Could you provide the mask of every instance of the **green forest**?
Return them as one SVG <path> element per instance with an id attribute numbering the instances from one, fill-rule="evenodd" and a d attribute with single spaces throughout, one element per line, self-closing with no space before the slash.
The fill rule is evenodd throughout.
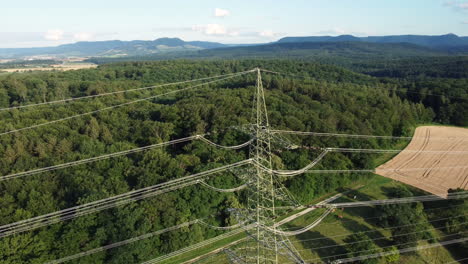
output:
<path id="1" fill-rule="evenodd" d="M 382 135 L 410 136 L 418 124 L 435 123 L 468 127 L 468 64 L 464 58 L 441 57 L 439 63 L 426 58 L 415 59 L 414 64 L 404 59 L 385 64 L 369 61 L 344 67 L 334 65 L 284 59 L 200 60 L 183 60 L 111 63 L 101 65 L 96 69 L 61 72 L 37 72 L 0 75 L 0 108 L 106 93 L 250 70 L 256 67 L 286 74 L 262 73 L 270 124 L 273 129 Z M 183 84 L 38 107 L 0 111 L 0 175 L 7 175 L 206 133 L 209 140 L 225 146 L 238 145 L 250 139 L 240 128 L 251 121 L 256 74 L 250 73 L 213 84 L 101 112 L 14 133 L 7 132 L 187 87 Z M 0 182 L 0 226 L 98 200 L 247 159 L 249 149 L 235 150 L 218 149 L 201 141 L 193 141 L 78 166 Z M 198 184 L 162 195 L 22 233 L 0 238 L 0 263 L 42 263 L 200 218 L 216 226 L 230 225 L 231 219 L 227 209 L 245 204 L 244 193 L 217 193 Z M 201 225 L 192 225 L 122 247 L 84 257 L 69 263 L 139 263 L 223 233 Z M 299 201 L 307 203 L 344 185 L 370 177 L 358 174 L 332 175 L 305 174 L 285 180 L 284 184 Z M 455 201 L 465 207 L 444 210 L 430 215 L 423 215 L 421 208 L 435 206 L 430 204 L 388 206 L 381 209 L 381 226 L 398 225 L 442 215 L 455 216 L 467 208 L 467 202 Z M 404 140 L 325 138 L 289 136 L 286 138 L 296 144 L 314 147 L 386 148 L 404 144 Z M 371 169 L 376 167 L 375 155 L 352 153 L 332 153 L 318 165 L 316 169 Z M 288 150 L 278 143 L 273 145 L 275 169 L 299 169 L 310 163 L 320 152 L 311 149 Z M 243 184 L 233 173 L 223 172 L 207 181 L 211 185 L 221 188 L 233 188 Z M 467 232 L 453 220 L 437 224 L 446 228 L 447 232 Z M 393 197 L 415 196 L 417 191 L 404 189 L 394 192 Z M 348 248 L 349 252 L 370 248 L 375 250 L 375 245 L 357 244 L 356 249 Z M 411 242 L 431 237 L 430 233 L 420 237 L 398 238 Z M 348 241 L 360 241 L 366 236 L 359 234 Z M 464 68 L 451 74 L 447 67 Z"/>

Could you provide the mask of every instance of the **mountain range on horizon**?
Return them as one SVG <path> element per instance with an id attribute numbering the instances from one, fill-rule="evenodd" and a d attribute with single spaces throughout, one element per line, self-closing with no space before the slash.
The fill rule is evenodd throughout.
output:
<path id="1" fill-rule="evenodd" d="M 461 37 L 454 34 L 448 34 L 439 36 L 421 35 L 403 35 L 381 36 L 357 37 L 352 35 L 328 36 L 284 37 L 275 42 L 255 44 L 224 44 L 216 42 L 200 41 L 185 41 L 179 38 L 161 38 L 147 41 L 143 40 L 123 41 L 118 40 L 78 42 L 70 44 L 66 44 L 53 47 L 27 48 L 0 48 L 0 59 L 23 59 L 36 56 L 48 56 L 57 58 L 78 57 L 116 57 L 139 56 L 172 53 L 188 53 L 196 51 L 236 47 L 255 46 L 257 50 L 263 46 L 279 45 L 295 43 L 338 43 L 349 42 L 383 44 L 410 44 L 431 49 L 435 51 L 454 52 L 464 52 L 468 51 L 468 37 Z"/>
<path id="2" fill-rule="evenodd" d="M 449 34 L 436 36 L 424 35 L 399 35 L 379 36 L 357 37 L 350 35 L 342 35 L 334 37 L 330 36 L 319 36 L 297 37 L 286 37 L 279 40 L 278 43 L 305 42 L 359 42 L 382 43 L 408 43 L 432 48 L 464 46 L 468 45 L 468 37 L 461 37 L 451 33 Z"/>
<path id="3" fill-rule="evenodd" d="M 69 44 L 65 44 L 53 47 L 23 48 L 0 48 L 0 58 L 7 59 L 15 59 L 34 56 L 54 56 L 58 58 L 63 57 L 85 57 L 96 56 L 105 57 L 128 56 L 134 56 L 168 52 L 192 51 L 206 49 L 225 47 L 225 45 L 220 43 L 200 41 L 184 41 L 178 38 L 159 38 L 152 41 L 139 40 L 127 41 L 116 40 L 102 41 L 86 41 Z"/>

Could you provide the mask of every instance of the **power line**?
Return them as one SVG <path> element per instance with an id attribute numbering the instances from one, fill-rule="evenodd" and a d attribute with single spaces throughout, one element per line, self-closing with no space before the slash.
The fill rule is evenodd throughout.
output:
<path id="1" fill-rule="evenodd" d="M 383 254 L 392 255 L 398 253 L 405 253 L 413 251 L 420 250 L 428 248 L 435 247 L 434 245 L 440 246 L 445 245 L 456 243 L 460 243 L 466 241 L 468 241 L 468 238 L 464 238 L 462 239 L 458 239 L 447 241 L 445 241 L 450 243 L 445 244 L 441 244 L 445 242 L 435 243 L 430 245 L 414 247 L 406 249 L 409 251 L 398 250 L 400 251 L 396 252 L 398 251 L 392 251 L 362 256 L 360 257 L 365 257 L 362 259 L 368 258 L 384 256 L 379 254 Z M 327 259 L 334 258 L 347 255 L 347 253 L 345 254 L 341 254 L 324 257 L 306 260 L 308 261 L 321 260 L 322 263 L 326 263 L 322 259 Z M 353 261 L 360 260 L 359 257 L 355 257 L 356 259 L 351 260 L 351 258 L 347 259 L 337 260 L 338 261 L 346 261 L 344 262 L 331 262 L 334 263 L 348 263 Z M 410 244 L 414 243 L 412 242 L 408 242 L 410 243 L 406 243 L 396 244 L 392 246 L 386 247 L 382 247 L 381 249 L 393 248 L 394 246 L 398 246 Z M 364 252 L 375 251 L 375 249 L 371 249 L 369 250 L 365 250 L 354 252 L 352 253 L 360 253 Z M 444 235 L 441 237 L 447 237 L 456 235 L 460 235 L 458 234 L 447 234 L 449 235 Z M 430 240 L 425 240 L 428 241 Z M 411 249 L 413 250 L 408 250 Z"/>
<path id="2" fill-rule="evenodd" d="M 311 170 L 314 166 L 318 164 L 329 152 L 357 152 L 361 149 L 348 149 L 324 148 L 324 151 L 315 159 L 310 163 L 304 167 L 298 170 L 269 170 L 279 176 L 284 177 L 291 177 L 299 175 L 305 173 L 322 174 L 339 173 L 375 173 L 377 169 L 356 169 L 334 170 Z M 415 171 L 438 170 L 465 169 L 468 168 L 468 166 L 451 166 L 449 167 L 439 167 L 435 168 L 429 167 L 414 168 L 392 169 L 378 169 L 381 171 Z M 254 166 L 255 165 L 267 171 L 268 169 L 254 162 Z M 368 153 L 373 153 L 373 150 L 366 149 L 365 151 Z M 383 150 L 375 149 L 375 151 L 379 153 L 382 151 L 389 151 L 387 150 Z M 459 154 L 466 154 L 463 152 Z M 465 153 L 468 154 L 468 152 Z"/>
<path id="3" fill-rule="evenodd" d="M 111 249 L 122 246 L 142 240 L 150 238 L 154 236 L 160 235 L 164 233 L 176 230 L 181 228 L 190 226 L 199 223 L 200 219 L 187 222 L 167 228 L 150 233 L 135 237 L 125 240 L 110 244 L 72 255 L 66 257 L 51 261 L 50 261 L 45 264 L 57 264 L 66 262 L 86 256 L 90 255 Z"/>
<path id="4" fill-rule="evenodd" d="M 241 186 L 233 188 L 227 189 L 223 189 L 217 188 L 206 183 L 205 181 L 201 180 L 200 179 L 199 183 L 204 186 L 215 191 L 225 193 L 230 193 L 239 191 L 244 189 L 249 186 L 246 185 L 248 184 L 239 185 Z"/>
<path id="5" fill-rule="evenodd" d="M 354 207 L 367 206 L 381 205 L 396 204 L 404 203 L 423 202 L 443 200 L 458 199 L 468 198 L 468 191 L 463 192 L 449 193 L 445 198 L 435 195 L 420 196 L 401 198 L 389 199 L 379 200 L 365 201 L 361 201 L 341 203 L 331 203 L 326 205 L 327 207 L 340 208 Z"/>
<path id="6" fill-rule="evenodd" d="M 90 255 L 101 252 L 107 250 L 122 246 L 142 240 L 146 239 L 172 231 L 193 225 L 198 224 L 206 226 L 213 229 L 220 230 L 227 230 L 239 228 L 240 224 L 235 225 L 226 227 L 220 227 L 211 225 L 203 221 L 203 217 L 195 220 L 183 223 L 170 227 L 164 229 L 149 233 L 139 236 L 128 239 L 103 246 L 86 251 L 82 252 L 59 259 L 48 262 L 45 264 L 57 264 L 66 262 L 82 257 Z"/>
<path id="7" fill-rule="evenodd" d="M 362 256 L 343 259 L 338 260 L 333 262 L 334 263 L 348 263 L 372 258 L 376 258 L 390 255 L 405 253 L 438 247 L 454 244 L 461 243 L 468 241 L 468 237 L 464 237 L 464 238 L 455 239 L 447 241 L 440 242 L 427 245 L 412 247 L 394 251 L 383 252 Z M 453 234 L 451 235 L 446 235 L 448 236 L 459 235 L 457 234 Z M 392 248 L 390 247 L 385 247 L 382 249 L 388 248 Z M 399 244 L 402 245 L 408 244 L 410 243 L 406 243 L 404 244 Z"/>
<path id="8" fill-rule="evenodd" d="M 332 152 L 353 153 L 408 153 L 439 154 L 447 154 L 460 155 L 464 155 L 468 154 L 468 151 L 446 151 L 430 150 L 426 151 L 422 150 L 409 150 L 403 149 L 405 150 L 383 149 L 366 149 L 346 148 L 325 148 L 328 150 Z"/>
<path id="9" fill-rule="evenodd" d="M 397 140 L 401 139 L 405 140 L 420 139 L 427 139 L 426 137 L 422 137 L 392 136 L 380 136 L 372 135 L 354 134 L 340 133 L 318 132 L 305 132 L 301 131 L 281 130 L 270 130 L 274 134 L 285 134 L 305 136 L 328 137 L 340 137 L 357 138 L 361 138 L 368 139 L 366 138 L 387 139 L 391 140 L 393 139 Z M 431 137 L 430 140 L 437 140 L 450 141 L 460 139 L 464 139 L 468 140 L 468 137 Z"/>
<path id="10" fill-rule="evenodd" d="M 230 230 L 238 228 L 242 226 L 242 223 L 237 224 L 235 225 L 224 227 L 215 226 L 207 223 L 202 220 L 199 220 L 198 223 L 202 225 L 204 225 L 210 228 L 217 230 Z"/>
<path id="11" fill-rule="evenodd" d="M 231 257 L 227 255 L 226 250 L 228 250 L 234 254 L 236 253 L 231 250 L 229 250 L 229 248 L 245 242 L 245 240 L 248 240 L 248 237 L 243 237 L 245 238 L 240 239 L 221 247 L 214 250 L 208 253 L 190 260 L 189 260 L 183 263 L 188 264 L 196 264 L 205 263 L 205 264 L 209 263 L 213 263 L 214 262 L 212 261 L 207 262 L 205 261 L 215 257 L 221 255 L 219 254 L 224 254 L 224 258 L 228 258 L 228 260 L 232 262 L 232 259 L 229 259 L 229 257 Z M 219 264 L 219 260 L 215 260 L 215 262 L 214 263 Z M 239 262 L 242 263 L 244 262 Z"/>
<path id="12" fill-rule="evenodd" d="M 254 223 L 249 225 L 232 231 L 224 234 L 201 242 L 176 251 L 170 253 L 150 260 L 143 263 L 144 264 L 152 264 L 159 263 L 163 261 L 174 257 L 181 254 L 197 249 L 201 248 L 213 243 L 220 241 L 224 239 L 241 233 L 254 227 Z"/>
<path id="13" fill-rule="evenodd" d="M 239 162 L 198 173 L 148 187 L 132 191 L 122 194 L 81 205 L 76 206 L 55 212 L 12 223 L 6 225 L 0 226 L 0 237 L 3 237 L 31 230 L 56 223 L 107 209 L 112 208 L 165 193 L 193 185 L 198 184 L 197 180 L 202 179 L 210 175 L 229 169 L 242 166 L 251 163 L 251 160 L 245 160 Z"/>
<path id="14" fill-rule="evenodd" d="M 329 174 L 350 173 L 375 173 L 377 169 L 349 169 L 347 170 L 310 170 L 305 172 L 305 173 L 312 174 Z M 426 167 L 414 168 L 392 169 L 379 169 L 379 171 L 390 171 L 388 172 L 397 171 L 403 171 L 407 172 L 416 171 L 437 170 L 442 170 L 463 169 L 467 169 L 468 167 L 468 166 L 454 166 L 450 167 L 440 167 L 434 168 Z"/>
<path id="15" fill-rule="evenodd" d="M 309 248 L 305 248 L 302 250 L 298 250 L 301 251 L 310 251 L 320 249 L 330 248 L 339 247 L 355 244 L 367 241 L 375 241 L 379 240 L 388 239 L 390 239 L 384 236 L 382 237 L 378 237 L 380 238 L 362 240 L 354 242 L 341 244 L 325 246 L 319 247 Z M 425 229 L 425 230 L 413 232 L 404 233 L 393 235 L 392 234 L 392 239 L 395 237 L 399 237 L 411 234 L 417 234 L 427 232 L 429 231 L 429 229 Z M 453 226 L 458 226 L 465 225 L 468 223 L 466 222 L 462 222 L 464 223 L 460 223 L 452 225 Z M 444 225 L 443 227 L 441 227 L 430 229 L 430 231 L 434 230 L 438 230 L 446 228 Z"/>
<path id="16" fill-rule="evenodd" d="M 378 169 L 379 172 L 396 172 L 400 174 L 398 176 L 388 177 L 392 179 L 398 178 L 397 179 L 403 178 L 414 179 L 414 178 L 404 175 L 398 172 L 409 172 L 426 171 L 424 172 L 431 171 L 444 171 L 463 170 L 467 170 L 468 166 L 453 166 L 451 167 L 440 167 L 432 168 L 434 167 L 416 168 L 389 169 Z M 346 170 L 310 170 L 303 173 L 310 174 L 334 174 L 355 173 L 368 173 L 377 174 L 377 169 L 360 169 L 362 170 L 354 169 L 350 169 Z M 439 185 L 432 184 L 428 182 L 420 182 L 420 184 L 429 186 L 429 187 L 438 189 L 443 192 L 446 193 L 449 187 L 444 188 Z M 444 178 L 437 176 L 432 176 L 439 179 L 444 180 Z"/>
<path id="17" fill-rule="evenodd" d="M 465 100 L 468 99 L 468 97 L 461 97 L 445 95 L 441 94 L 437 94 L 421 92 L 407 91 L 399 89 L 395 89 L 380 87 L 368 87 L 376 90 L 380 89 L 384 90 L 393 91 L 404 93 L 417 94 L 433 96 L 439 97 L 443 97 L 455 99 L 461 99 Z M 279 75 L 289 76 L 297 78 L 301 78 L 305 80 L 317 80 L 306 76 L 302 76 L 293 74 L 277 72 L 263 69 L 261 69 L 262 72 Z M 347 91 L 349 91 L 348 88 Z"/>
<path id="18" fill-rule="evenodd" d="M 293 231 L 285 231 L 273 229 L 269 227 L 265 227 L 269 230 L 274 233 L 286 236 L 295 236 L 306 232 L 315 227 L 325 218 L 331 213 L 332 209 L 328 209 L 318 218 L 312 223 L 303 228 Z"/>
<path id="19" fill-rule="evenodd" d="M 352 134 L 336 133 L 332 133 L 310 132 L 293 131 L 283 130 L 271 130 L 272 133 L 277 134 L 282 134 L 303 135 L 308 135 L 322 137 L 340 137 L 361 138 L 368 138 L 389 139 L 402 139 L 409 140 L 413 139 L 413 137 L 393 136 L 386 136 L 364 135 Z"/>
<path id="20" fill-rule="evenodd" d="M 382 228 L 374 230 L 362 231 L 360 233 L 368 234 L 367 233 L 379 232 L 383 230 L 392 230 L 397 228 L 414 226 L 419 225 L 421 225 L 429 223 L 437 222 L 445 220 L 457 218 L 467 216 L 466 214 L 462 214 L 460 215 L 454 216 L 435 219 L 419 223 L 418 223 L 396 226 L 386 228 Z M 349 232 L 347 233 L 342 233 L 339 235 L 335 235 L 322 238 L 301 239 L 300 239 L 295 240 L 301 242 L 312 241 L 318 241 L 327 239 L 343 237 L 354 234 L 354 233 Z M 323 224 L 326 225 L 326 224 L 327 223 Z"/>
<path id="21" fill-rule="evenodd" d="M 275 225 L 268 225 L 275 220 L 275 200 L 282 199 L 288 196 L 288 192 L 276 187 L 281 185 L 280 181 L 273 176 L 293 176 L 307 172 L 319 162 L 329 152 L 387 153 L 402 152 L 400 150 L 349 149 L 343 148 L 324 148 L 322 153 L 313 161 L 305 167 L 296 171 L 272 170 L 271 159 L 270 141 L 274 133 L 270 132 L 266 106 L 261 78 L 260 69 L 226 75 L 228 77 L 158 95 L 100 109 L 94 111 L 15 130 L 0 133 L 0 136 L 38 127 L 131 104 L 182 91 L 236 77 L 257 70 L 257 87 L 254 102 L 256 114 L 256 122 L 252 130 L 255 135 L 251 140 L 238 146 L 222 146 L 207 139 L 200 135 L 189 140 L 199 139 L 211 145 L 227 149 L 237 149 L 251 145 L 251 159 L 246 160 L 207 171 L 180 178 L 163 183 L 97 201 L 9 224 L 0 227 L 0 237 L 6 236 L 30 230 L 106 209 L 115 207 L 164 193 L 200 183 L 212 189 L 225 192 L 239 190 L 245 187 L 248 191 L 248 208 L 254 213 L 244 219 L 250 221 L 240 222 L 239 226 L 254 220 L 254 224 L 244 226 L 244 232 L 254 227 L 256 234 L 249 234 L 254 240 L 255 246 L 253 255 L 247 255 L 250 249 L 246 249 L 243 256 L 247 261 L 255 260 L 257 261 L 275 259 L 278 263 L 278 255 L 284 256 L 296 262 L 304 262 L 297 251 L 289 240 L 283 236 L 300 234 L 314 227 L 331 212 L 330 208 L 318 219 L 308 226 L 294 231 L 284 231 L 277 229 Z M 243 179 L 247 179 L 247 184 L 231 189 L 220 189 L 207 184 L 203 179 L 212 174 L 253 163 L 257 169 L 255 175 L 245 174 Z M 360 202 L 331 204 L 322 207 L 343 207 L 365 206 L 420 201 L 429 201 L 442 199 L 435 195 Z M 420 153 L 468 154 L 468 151 L 413 151 Z M 362 137 L 410 139 L 410 137 L 376 136 L 366 135 L 353 135 L 347 134 L 351 137 Z M 447 199 L 455 199 L 468 197 L 468 192 L 460 192 L 447 195 Z M 343 134 L 326 133 L 335 136 L 343 136 Z M 232 227 L 213 227 L 225 230 Z M 161 258 L 151 260 L 146 263 L 153 263 Z M 52 101 L 35 105 L 51 104 Z M 53 166 L 41 170 L 55 169 Z M 163 257 L 175 256 L 171 253 Z M 30 107 L 34 105 L 27 105 L 23 107 Z M 217 77 L 208 77 L 212 79 Z M 232 231 L 236 232 L 240 229 Z"/>
<path id="22" fill-rule="evenodd" d="M 422 153 L 435 154 L 441 153 L 446 154 L 461 155 L 468 154 L 468 151 L 454 151 L 450 152 L 446 151 L 423 151 L 401 150 L 392 150 L 370 149 L 363 149 L 341 148 L 323 148 L 324 151 L 314 160 L 310 163 L 304 167 L 298 170 L 272 170 L 254 162 L 254 165 L 258 167 L 282 177 L 291 177 L 306 173 L 324 174 L 329 173 L 375 173 L 376 169 L 344 170 L 310 170 L 319 162 L 330 152 L 358 153 L 407 153 L 405 152 L 414 153 Z M 434 170 L 443 170 L 460 169 L 464 169 L 468 168 L 467 166 L 453 166 L 451 167 L 446 167 L 434 168 L 430 167 L 426 168 L 416 168 L 394 169 L 378 169 L 384 171 L 409 171 Z"/>
<path id="23" fill-rule="evenodd" d="M 272 169 L 272 158 L 271 145 L 272 135 L 269 131 L 270 127 L 260 69 L 257 67 L 257 74 L 256 91 L 253 97 L 253 108 L 252 125 L 249 132 L 253 134 L 254 141 L 251 146 L 249 154 L 256 166 L 256 170 L 243 176 L 247 181 L 248 186 L 246 195 L 247 199 L 247 208 L 246 213 L 238 212 L 234 211 L 239 222 L 255 222 L 255 229 L 252 233 L 247 232 L 252 239 L 249 242 L 252 247 L 243 247 L 238 250 L 242 257 L 248 263 L 263 263 L 266 259 L 268 263 L 278 263 L 279 257 L 282 256 L 295 262 L 303 264 L 303 260 L 287 237 L 277 232 L 270 232 L 269 228 L 276 231 L 277 226 L 273 224 L 276 217 L 276 199 L 295 204 L 294 199 L 287 190 L 271 171 Z"/>
<path id="24" fill-rule="evenodd" d="M 91 163 L 115 157 L 127 155 L 144 151 L 158 147 L 181 143 L 190 141 L 198 139 L 200 135 L 195 135 L 197 136 L 192 136 L 161 143 L 151 145 L 118 152 L 80 160 L 61 164 L 27 171 L 12 174 L 3 176 L 0 176 L 0 181 L 10 180 L 11 179 L 33 175 L 45 172 L 53 171 L 74 166 Z"/>
<path id="25" fill-rule="evenodd" d="M 274 194 L 275 190 L 268 185 L 268 180 L 263 179 L 262 175 L 259 169 L 263 171 L 265 175 L 271 178 L 268 174 L 274 174 L 273 172 L 287 175 L 303 173 L 314 166 L 318 162 L 330 151 L 341 152 L 374 152 L 375 150 L 333 148 L 322 149 L 325 151 L 319 157 L 316 162 L 308 165 L 304 168 L 300 170 L 291 172 L 289 171 L 273 171 L 271 168 L 271 157 L 269 157 L 270 139 L 271 135 L 269 131 L 268 119 L 264 105 L 263 90 L 257 81 L 257 98 L 254 97 L 254 105 L 256 104 L 257 119 L 256 126 L 254 129 L 257 134 L 256 141 L 251 151 L 256 153 L 254 163 L 257 168 L 257 188 L 253 190 L 258 195 L 263 194 L 264 197 L 259 198 L 253 195 L 251 199 L 254 200 L 254 204 L 249 203 L 249 207 L 256 211 L 256 222 L 257 226 L 256 231 L 256 235 L 251 235 L 255 242 L 255 246 L 250 249 L 257 252 L 254 256 L 247 255 L 249 249 L 243 251 L 243 257 L 249 262 L 255 259 L 257 263 L 264 260 L 271 260 L 278 263 L 278 254 L 281 254 L 278 248 L 280 245 L 277 241 L 277 237 L 268 237 L 262 229 L 266 229 L 275 234 L 285 235 L 288 233 L 278 233 L 283 231 L 274 229 L 270 229 L 264 224 L 268 219 L 265 213 L 259 213 L 259 208 L 263 210 L 268 208 L 262 204 L 265 198 L 269 201 L 274 201 L 276 197 Z M 292 250 L 290 260 L 302 262 L 299 254 Z M 385 151 L 386 153 L 390 151 L 394 152 L 396 150 L 377 150 L 380 152 Z M 265 253 L 268 249 L 275 252 L 273 254 Z M 419 200 L 426 199 L 430 199 L 427 197 L 418 197 Z M 297 232 L 306 232 L 303 230 L 297 230 Z M 267 194 L 265 190 L 274 195 Z M 257 78 L 260 80 L 260 73 Z M 273 260 L 276 254 L 276 261 Z M 233 259 L 237 259 L 236 254 Z M 385 202 L 381 199 L 380 203 Z M 274 214 L 274 205 L 273 207 L 273 216 Z M 268 240 L 272 242 L 267 244 Z M 250 218 L 254 219 L 255 215 Z"/>
<path id="26" fill-rule="evenodd" d="M 274 170 L 267 168 L 264 166 L 254 161 L 254 165 L 264 170 L 279 176 L 286 177 L 291 177 L 296 176 L 300 174 L 302 174 L 309 170 L 321 161 L 329 151 L 330 150 L 325 149 L 318 157 L 302 169 L 292 171 L 286 170 Z"/>
<path id="27" fill-rule="evenodd" d="M 235 149 L 240 149 L 249 145 L 254 141 L 254 139 L 250 139 L 250 140 L 242 144 L 235 146 L 226 146 L 220 145 L 211 141 L 207 139 L 202 135 L 201 136 L 200 134 L 199 139 L 211 145 L 219 148 L 228 149 L 237 150 Z"/>
<path id="28" fill-rule="evenodd" d="M 432 208 L 424 209 L 422 210 L 426 212 L 430 211 L 443 209 L 456 207 L 465 206 L 462 204 L 460 205 L 455 205 L 438 207 Z M 351 219 L 349 220 L 343 220 L 337 221 L 339 220 L 329 223 L 322 223 L 321 226 L 334 225 L 339 225 L 346 222 L 354 222 L 356 221 Z M 375 217 L 367 217 L 359 218 L 362 220 L 376 219 L 381 218 L 381 216 L 377 216 Z M 298 229 L 291 228 L 290 229 L 286 229 L 286 230 L 291 231 L 297 230 Z M 300 239 L 299 241 L 301 241 Z"/>
<path id="29" fill-rule="evenodd" d="M 274 223 L 275 228 L 276 227 L 281 226 L 300 217 L 313 211 L 319 207 L 302 206 L 298 206 L 300 207 L 292 208 L 293 209 L 305 209 L 291 216 L 285 218 L 280 221 Z M 354 189 L 352 189 L 345 192 L 339 193 L 332 196 L 318 203 L 318 205 L 324 205 L 341 197 L 347 193 L 353 190 Z M 318 221 L 317 221 L 309 226 L 309 229 L 318 224 L 322 220 Z M 296 230 L 288 230 L 291 231 L 297 231 L 298 229 Z M 282 231 L 288 231 L 286 230 L 282 229 L 284 230 Z M 281 207 L 277 207 L 275 208 L 279 208 Z"/>
<path id="30" fill-rule="evenodd" d="M 132 149 L 99 156 L 66 163 L 51 166 L 27 171 L 11 174 L 3 176 L 0 176 L 0 182 L 3 181 L 27 176 L 34 175 L 41 173 L 53 171 L 66 168 L 90 163 L 108 159 L 112 158 L 141 152 L 155 148 L 196 140 L 201 140 L 213 146 L 226 149 L 239 149 L 249 145 L 253 141 L 251 140 L 236 146 L 225 146 L 217 144 L 205 138 L 204 135 L 196 135 L 188 137 L 165 142 L 146 146 Z"/>
<path id="31" fill-rule="evenodd" d="M 448 264 L 461 263 L 461 261 L 468 260 L 468 258 L 465 258 L 461 259 L 457 259 L 457 260 L 444 263 L 444 264 Z"/>
<path id="32" fill-rule="evenodd" d="M 159 88 L 169 86 L 179 85 L 193 82 L 202 81 L 223 77 L 231 76 L 237 74 L 254 72 L 254 70 L 249 70 L 249 71 L 220 75 L 209 77 L 202 78 L 183 81 L 163 84 L 159 85 L 150 86 L 119 91 L 105 93 L 93 95 L 77 97 L 65 99 L 46 102 L 26 105 L 16 106 L 4 108 L 0 108 L 0 111 L 8 111 L 16 109 L 20 109 L 33 107 L 45 105 L 49 105 L 69 102 L 106 96 L 125 93 L 145 90 Z"/>
<path id="33" fill-rule="evenodd" d="M 170 227 L 160 230 L 135 237 L 96 248 L 86 251 L 82 252 L 62 258 L 45 263 L 48 264 L 57 264 L 67 262 L 75 259 L 94 254 L 111 249 L 126 245 L 142 240 L 146 239 L 172 231 L 193 225 L 198 224 L 204 225 L 213 229 L 220 230 L 226 230 L 239 228 L 240 224 L 232 226 L 226 227 L 219 227 L 208 224 L 204 222 L 202 218 L 195 220 L 183 223 Z"/>
<path id="34" fill-rule="evenodd" d="M 135 100 L 128 102 L 116 105 L 110 106 L 96 110 L 67 117 L 35 125 L 27 127 L 12 130 L 1 133 L 0 132 L 0 136 L 6 135 L 14 133 L 32 129 L 48 125 L 81 117 L 98 113 L 100 112 L 109 110 L 141 102 L 146 101 L 160 97 L 188 90 L 193 89 L 209 84 L 218 82 L 229 79 L 246 74 L 247 73 L 240 73 L 231 76 L 216 80 L 211 81 L 204 83 L 176 90 L 160 94 L 153 96 Z"/>

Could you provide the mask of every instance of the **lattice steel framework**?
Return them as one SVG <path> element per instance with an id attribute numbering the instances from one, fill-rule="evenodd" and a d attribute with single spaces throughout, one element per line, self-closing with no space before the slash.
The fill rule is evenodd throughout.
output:
<path id="1" fill-rule="evenodd" d="M 229 257 L 234 263 L 239 263 L 239 257 L 245 263 L 283 263 L 286 261 L 297 263 L 304 263 L 298 252 L 287 238 L 277 233 L 278 226 L 274 223 L 277 216 L 275 208 L 277 201 L 291 202 L 291 197 L 285 189 L 277 180 L 272 171 L 272 155 L 271 148 L 272 134 L 270 130 L 266 105 L 260 69 L 257 69 L 256 91 L 254 96 L 253 105 L 253 123 L 250 127 L 250 133 L 254 136 L 254 140 L 250 146 L 250 158 L 255 166 L 243 177 L 247 183 L 247 209 L 236 214 L 240 222 L 248 224 L 254 223 L 253 228 L 246 228 L 246 232 L 250 238 L 247 242 L 243 243 L 236 249 L 230 252 Z M 233 256 L 235 250 L 238 258 Z"/>

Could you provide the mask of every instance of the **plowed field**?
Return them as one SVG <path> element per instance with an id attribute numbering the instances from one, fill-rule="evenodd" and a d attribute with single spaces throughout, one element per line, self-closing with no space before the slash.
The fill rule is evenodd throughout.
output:
<path id="1" fill-rule="evenodd" d="M 468 129 L 452 127 L 430 126 L 423 126 L 416 129 L 414 136 L 409 145 L 405 149 L 392 159 L 375 170 L 377 174 L 400 181 L 431 193 L 442 196 L 446 196 L 448 188 L 461 188 L 466 190 L 468 186 Z"/>

